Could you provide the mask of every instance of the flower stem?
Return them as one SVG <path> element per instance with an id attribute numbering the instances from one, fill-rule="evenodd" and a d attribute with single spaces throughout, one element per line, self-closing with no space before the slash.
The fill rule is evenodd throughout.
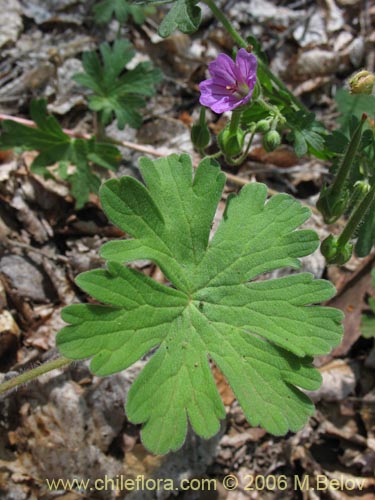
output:
<path id="1" fill-rule="evenodd" d="M 277 107 L 267 102 L 261 97 L 259 96 L 256 100 L 263 108 L 269 111 L 274 114 L 277 119 L 276 122 L 280 121 L 281 122 L 285 122 L 283 115 L 282 115 Z"/>
<path id="2" fill-rule="evenodd" d="M 233 159 L 231 163 L 231 166 L 236 166 L 241 165 L 246 158 L 250 149 L 252 143 L 256 132 L 256 128 L 254 128 L 254 129 L 251 133 L 249 140 L 244 151 L 241 155 L 241 156 L 236 159 Z"/>
<path id="3" fill-rule="evenodd" d="M 341 234 L 338 238 L 337 243 L 338 247 L 344 247 L 349 241 L 352 237 L 366 213 L 374 201 L 375 199 L 375 184 L 371 189 L 358 205 L 351 215 L 344 229 Z"/>
<path id="4" fill-rule="evenodd" d="M 229 127 L 230 134 L 231 134 L 235 135 L 240 125 L 242 113 L 242 110 L 234 110 L 232 113 L 231 119 Z"/>
<path id="5" fill-rule="evenodd" d="M 214 0 L 202 0 L 210 9 L 214 15 L 221 23 L 228 32 L 238 46 L 242 48 L 247 48 L 249 44 L 245 39 L 241 37 L 222 11 L 216 6 Z M 279 89 L 287 93 L 290 99 L 296 107 L 296 108 L 304 111 L 308 111 L 305 107 L 289 90 L 286 86 L 269 68 L 259 57 L 258 60 L 258 65 L 262 70 Z"/>
<path id="6" fill-rule="evenodd" d="M 15 388 L 20 385 L 27 383 L 48 372 L 62 367 L 71 364 L 72 360 L 63 357 L 59 357 L 55 359 L 42 364 L 35 368 L 24 372 L 0 384 L 0 394 L 4 393 L 10 390 Z"/>
<path id="7" fill-rule="evenodd" d="M 203 160 L 208 159 L 214 159 L 218 158 L 223 155 L 223 152 L 221 150 L 217 152 L 210 155 L 203 156 Z"/>

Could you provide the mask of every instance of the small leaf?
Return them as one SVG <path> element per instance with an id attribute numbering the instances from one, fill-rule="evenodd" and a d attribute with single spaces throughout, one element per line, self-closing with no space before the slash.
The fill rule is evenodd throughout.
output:
<path id="1" fill-rule="evenodd" d="M 62 354 L 73 359 L 92 358 L 90 370 L 99 375 L 107 375 L 125 369 L 152 350 L 156 351 L 130 389 L 126 406 L 128 417 L 133 423 L 143 423 L 142 439 L 146 447 L 156 454 L 178 449 L 184 442 L 188 420 L 198 435 L 208 438 L 216 433 L 225 412 L 210 367 L 211 359 L 221 371 L 231 386 L 251 425 L 261 425 L 276 435 L 299 429 L 314 410 L 313 404 L 300 389 L 315 390 L 321 382 L 320 375 L 312 364 L 312 356 L 327 353 L 340 342 L 342 313 L 335 309 L 311 305 L 329 299 L 336 291 L 328 281 L 314 280 L 312 274 L 302 273 L 265 281 L 255 281 L 260 274 L 284 267 L 300 268 L 299 258 L 313 252 L 319 244 L 317 235 L 311 230 L 295 230 L 309 217 L 310 211 L 288 195 L 279 194 L 267 201 L 267 187 L 255 182 L 244 187 L 239 194 L 228 199 L 225 215 L 213 238 L 209 241 L 210 229 L 226 178 L 214 160 L 202 160 L 193 178 L 191 159 L 186 155 L 173 155 L 156 161 L 144 158 L 139 162 L 145 185 L 130 177 L 109 180 L 100 190 L 103 207 L 111 221 L 133 238 L 110 242 L 102 247 L 102 256 L 108 260 L 107 268 L 82 273 L 77 280 L 78 286 L 106 305 L 77 304 L 64 308 L 63 319 L 70 324 L 58 334 L 57 345 Z M 157 263 L 173 287 L 163 285 L 123 264 L 138 259 L 150 259 Z"/>
<path id="2" fill-rule="evenodd" d="M 126 0 L 102 0 L 93 7 L 95 22 L 99 24 L 105 24 L 109 23 L 113 16 L 121 23 L 126 23 L 130 15 L 136 24 L 140 25 L 144 23 L 145 19 L 144 9 L 136 5 L 132 5 Z"/>
<path id="3" fill-rule="evenodd" d="M 130 42 L 123 40 L 116 40 L 111 47 L 107 42 L 100 45 L 101 62 L 96 52 L 86 52 L 83 56 L 83 65 L 85 73 L 76 74 L 74 78 L 77 82 L 89 88 L 94 94 L 89 96 L 88 100 L 90 109 L 99 112 L 102 124 L 106 125 L 111 122 L 115 115 L 120 130 L 127 124 L 134 128 L 138 128 L 142 123 L 142 117 L 138 110 L 146 105 L 145 96 L 152 96 L 155 92 L 155 86 L 161 79 L 161 72 L 153 68 L 151 64 L 146 62 L 139 63 L 134 69 L 125 71 L 125 67 L 135 54 Z"/>
<path id="4" fill-rule="evenodd" d="M 370 307 L 372 311 L 373 315 L 371 316 L 362 315 L 361 322 L 361 326 L 360 328 L 362 336 L 366 338 L 375 338 L 375 299 L 371 296 L 368 301 Z M 375 290 L 375 269 L 372 269 L 371 273 L 372 279 L 372 285 Z"/>
<path id="5" fill-rule="evenodd" d="M 164 18 L 159 28 L 159 35 L 164 38 L 169 36 L 177 29 L 184 33 L 189 34 L 193 33 L 198 30 L 201 18 L 201 9 L 197 6 L 198 0 L 176 0 L 170 10 Z"/>
<path id="6" fill-rule="evenodd" d="M 294 143 L 294 148 L 297 156 L 302 156 L 308 153 L 312 153 L 319 158 L 326 158 L 329 156 L 325 146 L 325 136 L 327 133 L 325 129 L 315 118 L 315 113 L 306 113 L 303 111 L 284 112 L 284 114 L 291 129 L 291 131 L 286 138 Z"/>
<path id="7" fill-rule="evenodd" d="M 352 120 L 353 115 L 358 121 L 364 113 L 368 113 L 374 120 L 375 106 L 375 95 L 365 95 L 361 94 L 357 95 L 350 94 L 346 89 L 341 89 L 336 92 L 335 98 L 340 115 L 338 122 L 341 126 L 341 131 L 346 134 L 348 133 L 351 119 Z"/>

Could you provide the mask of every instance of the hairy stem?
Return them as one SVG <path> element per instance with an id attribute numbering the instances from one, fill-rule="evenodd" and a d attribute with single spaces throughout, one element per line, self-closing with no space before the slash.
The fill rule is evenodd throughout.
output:
<path id="1" fill-rule="evenodd" d="M 236 166 L 241 165 L 246 158 L 248 154 L 255 135 L 256 131 L 255 127 L 251 134 L 249 140 L 245 149 L 241 156 L 236 159 L 232 160 L 231 166 Z"/>
<path id="2" fill-rule="evenodd" d="M 361 120 L 357 126 L 347 148 L 347 149 L 331 186 L 331 193 L 338 196 L 341 194 L 344 187 L 357 151 L 361 141 L 362 133 L 363 126 L 367 118 L 367 114 L 363 113 Z"/>
<path id="3" fill-rule="evenodd" d="M 359 224 L 362 220 L 375 199 L 375 185 L 371 189 L 358 205 L 351 215 L 344 229 L 341 234 L 338 238 L 337 243 L 338 247 L 344 247 L 350 240 L 357 229 Z"/>
<path id="4" fill-rule="evenodd" d="M 242 110 L 234 110 L 232 113 L 231 119 L 230 123 L 229 128 L 230 133 L 234 135 L 236 134 L 241 122 Z"/>
<path id="5" fill-rule="evenodd" d="M 24 372 L 0 384 L 0 394 L 4 393 L 21 385 L 27 383 L 48 372 L 62 367 L 72 363 L 72 360 L 62 357 L 60 357 L 42 364 L 39 366 L 30 370 Z"/>

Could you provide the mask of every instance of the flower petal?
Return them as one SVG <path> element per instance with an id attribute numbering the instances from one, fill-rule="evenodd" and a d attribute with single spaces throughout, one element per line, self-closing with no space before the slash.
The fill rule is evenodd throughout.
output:
<path id="1" fill-rule="evenodd" d="M 213 112 L 218 113 L 218 114 L 233 110 L 234 109 L 240 104 L 239 100 L 232 96 L 227 96 L 223 97 L 219 100 L 216 99 L 214 103 L 210 106 Z"/>
<path id="2" fill-rule="evenodd" d="M 214 80 L 216 78 L 222 82 L 224 81 L 226 85 L 231 85 L 235 84 L 236 80 L 235 69 L 235 63 L 230 57 L 225 54 L 219 54 L 216 60 L 209 64 L 209 71 Z"/>
<path id="3" fill-rule="evenodd" d="M 257 61 L 255 56 L 249 53 L 244 49 L 240 49 L 237 54 L 236 63 L 226 54 L 219 54 L 216 60 L 210 63 L 209 70 L 212 77 L 204 81 L 199 84 L 200 92 L 200 104 L 208 107 L 217 113 L 221 113 L 232 110 L 246 103 L 250 100 L 256 81 L 256 77 Z M 247 90 L 248 86 L 248 92 L 244 97 L 243 95 Z"/>
<path id="4" fill-rule="evenodd" d="M 237 52 L 236 61 L 236 75 L 238 80 L 246 83 L 252 88 L 255 84 L 256 78 L 257 64 L 257 60 L 254 54 L 246 52 L 246 49 L 242 48 Z"/>

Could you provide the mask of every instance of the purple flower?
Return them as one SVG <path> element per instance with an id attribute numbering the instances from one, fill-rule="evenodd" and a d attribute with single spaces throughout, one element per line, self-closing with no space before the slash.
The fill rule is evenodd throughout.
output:
<path id="1" fill-rule="evenodd" d="M 216 60 L 209 64 L 209 71 L 212 78 L 201 82 L 199 86 L 201 94 L 200 99 L 200 104 L 210 108 L 217 113 L 222 113 L 226 111 L 230 111 L 246 103 L 250 100 L 256 81 L 257 59 L 252 53 L 248 53 L 243 47 L 237 52 L 236 63 L 226 54 L 219 54 Z"/>

